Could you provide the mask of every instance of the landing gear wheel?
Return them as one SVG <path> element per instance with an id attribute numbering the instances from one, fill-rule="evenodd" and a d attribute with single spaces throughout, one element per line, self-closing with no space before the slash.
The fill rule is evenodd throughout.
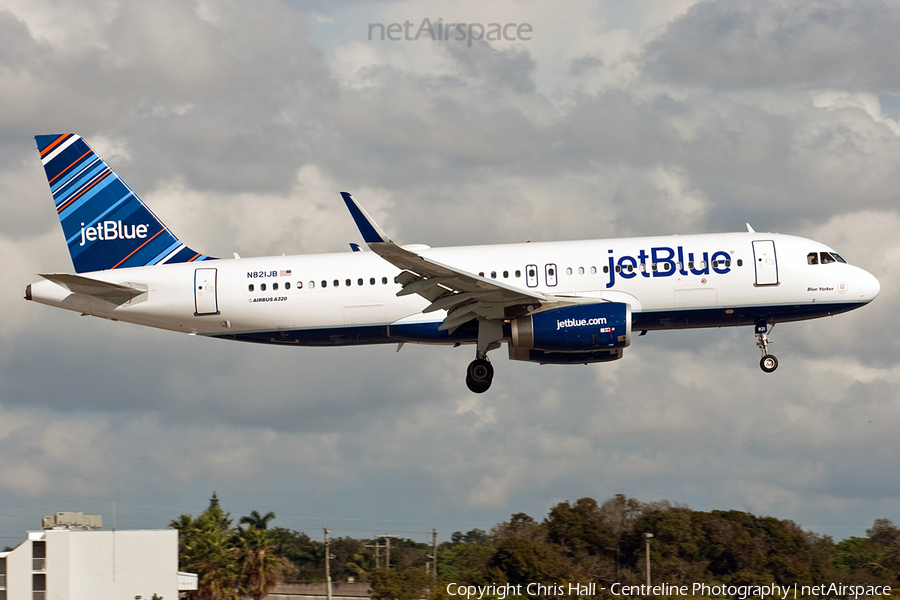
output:
<path id="1" fill-rule="evenodd" d="M 494 373 L 494 369 L 489 361 L 482 359 L 476 359 L 470 363 L 467 369 L 466 383 L 469 389 L 475 393 L 482 393 L 488 390 L 491 385 Z"/>
<path id="2" fill-rule="evenodd" d="M 776 370 L 778 366 L 778 361 L 776 357 L 772 355 L 766 354 L 761 358 L 760 363 L 760 367 L 765 373 L 770 373 Z"/>

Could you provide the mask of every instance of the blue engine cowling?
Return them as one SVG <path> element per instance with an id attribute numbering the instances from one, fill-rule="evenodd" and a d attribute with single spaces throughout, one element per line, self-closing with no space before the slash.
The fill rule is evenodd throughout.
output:
<path id="1" fill-rule="evenodd" d="M 630 345 L 631 329 L 631 306 L 625 303 L 613 302 L 600 302 L 589 304 L 582 304 L 544 311 L 518 318 L 511 322 L 511 338 L 509 344 L 510 359 L 560 364 L 603 362 L 621 358 L 624 348 Z"/>

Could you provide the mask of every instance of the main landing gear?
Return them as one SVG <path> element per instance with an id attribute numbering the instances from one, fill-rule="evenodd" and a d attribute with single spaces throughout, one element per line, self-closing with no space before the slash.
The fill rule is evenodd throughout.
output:
<path id="1" fill-rule="evenodd" d="M 778 361 L 776 357 L 768 353 L 768 344 L 772 342 L 767 333 L 774 330 L 774 323 L 769 330 L 766 322 L 760 322 L 756 324 L 757 344 L 763 354 L 759 364 L 761 369 L 766 373 L 770 373 L 776 370 L 778 366 Z"/>
<path id="2" fill-rule="evenodd" d="M 478 337 L 476 351 L 476 359 L 468 365 L 466 377 L 466 385 L 473 393 L 483 393 L 490 388 L 494 374 L 494 369 L 487 357 L 487 352 L 500 347 L 503 335 L 502 326 L 502 321 L 478 318 Z"/>
<path id="3" fill-rule="evenodd" d="M 469 389 L 475 393 L 483 393 L 491 386 L 494 370 L 491 364 L 486 358 L 473 360 L 467 368 L 466 383 Z"/>

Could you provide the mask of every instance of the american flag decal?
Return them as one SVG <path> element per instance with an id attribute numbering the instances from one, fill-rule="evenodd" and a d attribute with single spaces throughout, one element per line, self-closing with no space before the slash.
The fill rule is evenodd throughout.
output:
<path id="1" fill-rule="evenodd" d="M 288 270 L 280 270 L 278 275 L 282 277 L 291 276 L 292 272 L 289 268 Z"/>

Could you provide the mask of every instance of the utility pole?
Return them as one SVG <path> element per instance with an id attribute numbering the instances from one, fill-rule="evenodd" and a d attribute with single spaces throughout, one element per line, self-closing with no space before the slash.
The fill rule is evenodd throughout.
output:
<path id="1" fill-rule="evenodd" d="M 378 537 L 385 539 L 385 545 L 386 569 L 390 571 L 390 542 L 391 538 L 396 538 L 400 536 L 386 534 Z"/>
<path id="2" fill-rule="evenodd" d="M 435 590 L 437 586 L 437 536 L 436 529 L 433 529 L 432 534 L 432 578 L 434 586 Z"/>
<path id="3" fill-rule="evenodd" d="M 331 559 L 330 550 L 329 529 L 324 527 L 325 553 L 326 585 L 327 600 L 332 600 L 332 588 L 330 572 L 330 557 Z"/>
<path id="4" fill-rule="evenodd" d="M 606 549 L 612 551 L 614 550 L 616 554 L 616 578 L 615 583 L 621 583 L 620 578 L 620 551 L 619 547 L 603 547 Z"/>
<path id="5" fill-rule="evenodd" d="M 380 559 L 379 550 L 382 546 L 380 546 L 377 539 L 375 539 L 373 545 L 366 545 L 365 548 L 374 548 L 375 568 L 377 570 L 380 566 L 379 557 Z"/>
<path id="6" fill-rule="evenodd" d="M 654 537 L 654 533 L 643 533 L 646 541 L 646 573 L 647 583 L 648 589 L 651 585 L 650 557 L 650 539 Z"/>

